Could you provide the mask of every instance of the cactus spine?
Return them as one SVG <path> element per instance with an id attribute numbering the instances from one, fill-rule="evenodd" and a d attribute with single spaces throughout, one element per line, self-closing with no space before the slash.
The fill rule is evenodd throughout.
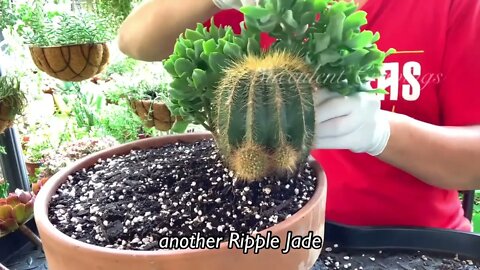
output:
<path id="1" fill-rule="evenodd" d="M 292 172 L 296 170 L 298 164 L 306 158 L 311 147 L 315 121 L 312 93 L 316 88 L 316 84 L 310 80 L 311 72 L 306 63 L 300 58 L 285 52 L 274 52 L 259 56 L 251 55 L 233 65 L 225 71 L 225 75 L 217 87 L 216 99 L 216 137 L 218 146 L 230 167 L 240 179 L 250 181 L 259 180 L 273 172 Z"/>

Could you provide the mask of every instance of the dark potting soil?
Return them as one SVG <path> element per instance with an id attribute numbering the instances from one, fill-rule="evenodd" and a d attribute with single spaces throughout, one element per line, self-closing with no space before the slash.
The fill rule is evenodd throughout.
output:
<path id="1" fill-rule="evenodd" d="M 341 269 L 362 270 L 381 270 L 385 269 L 392 270 L 473 270 L 480 269 L 480 262 L 466 259 L 462 259 L 455 255 L 431 254 L 419 251 L 415 252 L 401 251 L 384 251 L 380 250 L 372 251 L 346 251 L 335 245 L 326 245 L 321 255 L 314 268 L 316 270 L 337 270 Z"/>
<path id="2" fill-rule="evenodd" d="M 307 203 L 314 192 L 317 180 L 313 169 L 307 164 L 303 165 L 298 172 L 287 177 L 274 176 L 250 183 L 237 180 L 234 174 L 223 165 L 221 157 L 210 139 L 189 144 L 179 143 L 167 145 L 158 149 L 134 150 L 130 154 L 99 161 L 96 165 L 71 175 L 52 198 L 49 208 L 49 218 L 53 225 L 66 235 L 84 242 L 112 248 L 138 250 L 158 250 L 158 241 L 163 237 L 178 237 L 189 236 L 199 233 L 203 237 L 222 237 L 225 241 L 230 232 L 249 233 L 262 230 L 281 222 L 295 213 Z"/>

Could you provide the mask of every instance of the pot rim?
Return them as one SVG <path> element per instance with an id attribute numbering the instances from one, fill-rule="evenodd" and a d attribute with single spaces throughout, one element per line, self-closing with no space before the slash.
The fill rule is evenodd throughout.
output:
<path id="1" fill-rule="evenodd" d="M 48 217 L 48 207 L 51 198 L 55 193 L 61 184 L 63 184 L 71 173 L 78 171 L 77 167 L 84 163 L 94 163 L 100 158 L 111 157 L 112 149 L 118 155 L 124 154 L 133 149 L 149 149 L 144 147 L 139 147 L 139 142 L 141 146 L 150 145 L 157 146 L 154 142 L 166 138 L 175 139 L 180 142 L 185 138 L 197 138 L 198 140 L 212 138 L 211 133 L 207 132 L 171 135 L 159 137 L 148 138 L 117 146 L 92 154 L 81 159 L 56 174 L 49 179 L 39 192 L 35 200 L 34 209 L 34 216 L 37 226 L 44 226 L 44 233 L 49 234 L 49 237 L 61 239 L 68 245 L 80 249 L 86 249 L 93 252 L 115 255 L 154 256 L 182 256 L 199 254 L 206 251 L 203 249 L 192 249 L 164 250 L 147 251 L 131 250 L 121 250 L 103 247 L 86 243 L 70 237 L 53 226 Z M 324 172 L 318 164 L 314 162 L 309 162 L 317 172 L 317 177 L 316 188 L 313 195 L 307 203 L 298 211 L 286 220 L 266 229 L 256 233 L 265 236 L 269 230 L 273 232 L 285 230 L 290 224 L 298 222 L 320 202 L 324 196 L 326 191 L 326 177 Z M 227 248 L 228 242 L 222 242 L 219 249 L 208 250 L 218 252 Z"/>

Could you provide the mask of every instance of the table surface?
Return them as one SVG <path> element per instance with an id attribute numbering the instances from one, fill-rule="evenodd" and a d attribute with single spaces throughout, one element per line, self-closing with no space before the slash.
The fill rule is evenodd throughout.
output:
<path id="1" fill-rule="evenodd" d="M 29 243 L 29 244 L 5 262 L 1 262 L 10 270 L 48 270 L 45 258 L 44 253 Z M 327 270 L 328 268 L 319 260 L 316 264 L 311 270 Z"/>

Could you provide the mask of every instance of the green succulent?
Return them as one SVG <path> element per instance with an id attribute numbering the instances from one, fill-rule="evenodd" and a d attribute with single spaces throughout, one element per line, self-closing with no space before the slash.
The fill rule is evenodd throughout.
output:
<path id="1" fill-rule="evenodd" d="M 214 113 L 213 104 L 213 100 L 215 96 L 215 88 L 222 77 L 224 69 L 228 66 L 230 62 L 244 57 L 247 53 L 254 54 L 259 54 L 261 50 L 258 37 L 251 35 L 243 29 L 243 35 L 238 35 L 234 33 L 231 27 L 216 27 L 213 21 L 209 30 L 201 24 L 198 24 L 195 30 L 188 29 L 184 34 L 180 36 L 175 46 L 173 54 L 163 63 L 166 70 L 173 78 L 170 91 L 171 107 L 172 113 L 179 116 L 188 121 L 202 125 L 210 131 L 214 131 L 215 127 L 213 119 Z"/>
<path id="2" fill-rule="evenodd" d="M 325 88 L 343 95 L 350 95 L 363 91 L 375 93 L 385 93 L 383 89 L 369 90 L 365 86 L 368 81 L 381 75 L 381 67 L 386 56 L 395 50 L 385 52 L 379 50 L 376 43 L 380 38 L 380 34 L 360 29 L 367 23 L 365 11 L 357 11 L 356 4 L 331 0 L 260 0 L 257 6 L 246 6 L 241 9 L 246 18 L 240 34 L 235 34 L 230 27 L 218 28 L 214 25 L 208 29 L 199 24 L 195 30 L 188 30 L 178 39 L 173 54 L 164 63 L 165 68 L 173 77 L 170 90 L 173 113 L 197 124 L 201 124 L 214 135 L 218 147 L 227 164 L 241 180 L 255 181 L 273 173 L 292 173 L 305 161 L 311 148 L 315 122 L 313 99 L 313 92 L 320 88 Z M 259 39 L 260 33 L 267 33 L 277 40 L 268 51 L 261 51 Z"/>
<path id="3" fill-rule="evenodd" d="M 17 189 L 14 193 L 9 194 L 8 198 L 0 198 L 0 237 L 5 236 L 5 235 L 18 229 L 22 225 L 26 223 L 33 215 L 33 207 L 35 196 L 33 193 Z"/>
<path id="4" fill-rule="evenodd" d="M 314 71 L 318 82 L 321 86 L 344 95 L 350 95 L 360 91 L 368 91 L 365 87 L 366 82 L 381 75 L 381 68 L 385 57 L 395 52 L 392 48 L 386 52 L 379 50 L 376 43 L 380 38 L 380 34 L 361 29 L 367 22 L 365 11 L 359 11 L 357 5 L 351 2 L 328 0 L 260 0 L 258 6 L 246 6 L 241 9 L 245 16 L 246 27 L 249 31 L 260 32 L 266 32 L 277 40 L 272 49 L 293 51 L 304 58 Z M 372 92 L 386 93 L 383 89 L 378 89 Z"/>

